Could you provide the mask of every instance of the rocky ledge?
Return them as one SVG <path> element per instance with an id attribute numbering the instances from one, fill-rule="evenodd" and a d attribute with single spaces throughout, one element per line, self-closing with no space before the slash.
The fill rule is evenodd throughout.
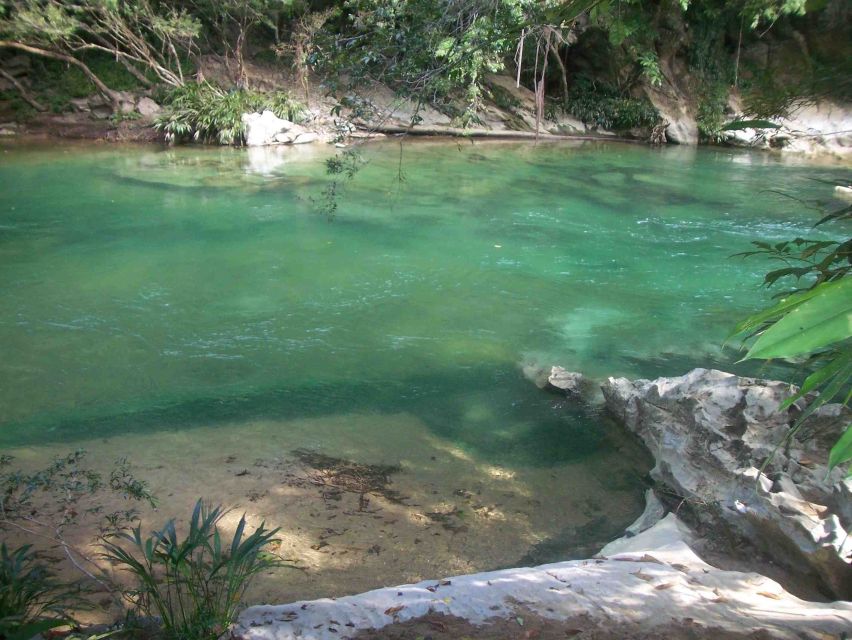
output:
<path id="1" fill-rule="evenodd" d="M 690 548 L 692 533 L 671 513 L 655 525 L 634 537 L 620 539 L 606 546 L 596 558 L 469 575 L 375 590 L 358 595 L 273 606 L 256 606 L 245 610 L 232 630 L 232 637 L 242 640 L 327 640 L 345 638 L 380 638 L 415 637 L 390 631 L 424 618 L 438 631 L 447 624 L 443 620 L 463 620 L 480 629 L 479 638 L 536 638 L 544 626 L 550 631 L 546 637 L 601 638 L 778 638 L 795 640 L 837 637 L 852 627 L 852 603 L 808 603 L 786 592 L 779 584 L 759 574 L 720 570 L 702 561 Z"/>
<path id="2" fill-rule="evenodd" d="M 643 440 L 657 461 L 652 474 L 656 492 L 701 526 L 703 540 L 648 490 L 646 511 L 625 533 L 590 559 L 461 576 L 382 589 L 352 596 L 246 609 L 231 633 L 238 640 L 321 640 L 344 638 L 390 639 L 423 636 L 411 630 L 426 628 L 436 638 L 467 636 L 474 638 L 687 638 L 693 639 L 844 638 L 852 627 L 852 602 L 808 603 L 760 573 L 728 570 L 707 564 L 694 550 L 708 547 L 706 537 L 745 538 L 795 577 L 812 576 L 828 598 L 850 598 L 852 547 L 846 533 L 852 523 L 851 483 L 838 468 L 828 475 L 825 463 L 828 448 L 849 421 L 850 411 L 838 405 L 825 406 L 786 442 L 801 406 L 779 413 L 780 403 L 794 390 L 789 384 L 739 377 L 716 370 L 697 369 L 682 377 L 632 381 L 611 377 L 602 386 L 607 409 Z M 523 372 L 540 386 L 583 401 L 589 380 L 563 369 L 527 367 Z"/>
<path id="3" fill-rule="evenodd" d="M 659 490 L 682 501 L 713 532 L 744 538 L 793 575 L 809 577 L 828 597 L 852 599 L 852 541 L 847 533 L 852 527 L 852 482 L 840 468 L 829 474 L 825 465 L 830 448 L 850 421 L 850 411 L 840 405 L 826 405 L 815 413 L 796 434 L 788 437 L 802 406 L 779 412 L 779 406 L 794 390 L 789 384 L 741 377 L 714 370 L 696 369 L 681 377 L 631 381 L 623 378 L 611 378 L 602 385 L 607 409 L 642 439 L 657 461 L 651 475 Z"/>

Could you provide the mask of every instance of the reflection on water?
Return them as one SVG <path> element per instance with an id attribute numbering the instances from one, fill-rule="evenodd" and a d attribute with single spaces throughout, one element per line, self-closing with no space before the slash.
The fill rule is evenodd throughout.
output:
<path id="1" fill-rule="evenodd" d="M 598 412 L 541 392 L 522 377 L 520 362 L 556 363 L 599 377 L 677 375 L 698 364 L 732 368 L 733 352 L 720 346 L 735 319 L 768 299 L 757 286 L 766 264 L 729 259 L 756 237 L 770 240 L 814 234 L 811 219 L 793 200 L 777 199 L 764 191 L 781 184 L 804 197 L 824 195 L 815 177 L 831 177 L 837 171 L 737 152 L 614 145 L 392 144 L 365 146 L 367 164 L 345 189 L 334 222 L 315 211 L 326 180 L 323 161 L 334 149 L 315 145 L 271 149 L 7 148 L 0 162 L 0 206 L 0 446 L 32 466 L 54 454 L 82 445 L 104 462 L 125 454 L 144 469 L 173 514 L 189 507 L 198 495 L 241 504 L 289 532 L 289 552 L 304 560 L 309 573 L 263 583 L 270 599 L 337 593 L 441 574 L 566 557 L 602 543 L 641 511 L 642 481 L 649 460 Z M 336 507 L 309 488 L 287 485 L 287 474 L 300 474 L 291 452 L 301 447 L 366 463 L 402 464 L 394 488 L 411 498 L 403 506 L 375 498 L 370 516 L 345 501 Z"/>

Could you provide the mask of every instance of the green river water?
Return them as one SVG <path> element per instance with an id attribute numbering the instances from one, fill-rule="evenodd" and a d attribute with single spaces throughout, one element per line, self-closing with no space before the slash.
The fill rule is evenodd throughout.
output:
<path id="1" fill-rule="evenodd" d="M 766 262 L 729 258 L 754 239 L 779 240 L 799 235 L 821 236 L 810 228 L 817 215 L 767 190 L 784 189 L 803 197 L 829 197 L 829 187 L 811 178 L 836 178 L 840 169 L 731 150 L 652 149 L 618 144 L 477 144 L 465 143 L 375 143 L 362 148 L 368 163 L 343 190 L 333 220 L 317 210 L 327 178 L 322 160 L 333 152 L 322 147 L 268 150 L 6 145 L 0 156 L 0 447 L 36 454 L 104 441 L 134 452 L 178 447 L 223 437 L 239 450 L 241 437 L 262 437 L 283 451 L 302 446 L 408 465 L 417 474 L 417 437 L 482 469 L 499 469 L 508 474 L 573 468 L 579 476 L 601 478 L 595 501 L 607 500 L 607 484 L 621 492 L 616 529 L 641 511 L 642 476 L 650 463 L 629 444 L 615 449 L 598 412 L 570 404 L 537 389 L 520 371 L 524 363 L 559 364 L 595 377 L 679 375 L 698 365 L 735 370 L 736 352 L 720 346 L 735 321 L 770 298 L 758 287 Z M 516 549 L 473 565 L 498 565 L 522 554 Z M 532 481 L 526 491 L 538 501 L 551 490 Z"/>

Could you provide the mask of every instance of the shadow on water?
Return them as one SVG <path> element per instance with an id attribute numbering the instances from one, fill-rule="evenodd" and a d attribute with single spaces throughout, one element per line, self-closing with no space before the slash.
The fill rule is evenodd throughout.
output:
<path id="1" fill-rule="evenodd" d="M 159 431 L 181 430 L 261 420 L 303 419 L 350 413 L 409 413 L 415 416 L 436 435 L 449 441 L 462 450 L 495 464 L 547 467 L 585 459 L 610 450 L 604 416 L 582 405 L 565 401 L 563 397 L 538 390 L 512 366 L 495 369 L 485 367 L 414 375 L 408 378 L 379 384 L 355 380 L 332 384 L 307 381 L 300 385 L 226 397 L 200 397 L 139 410 L 117 411 L 108 415 L 64 417 L 51 420 L 47 417 L 24 424 L 7 424 L 0 433 L 0 446 L 7 447 L 67 443 L 114 436 L 117 432 L 154 434 Z"/>

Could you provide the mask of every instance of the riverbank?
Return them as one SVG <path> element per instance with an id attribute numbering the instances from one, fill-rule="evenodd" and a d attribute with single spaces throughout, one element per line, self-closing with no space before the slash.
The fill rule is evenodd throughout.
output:
<path id="1" fill-rule="evenodd" d="M 774 458 L 764 474 L 750 466 L 746 449 L 761 457 L 791 428 L 791 418 L 777 410 L 790 385 L 738 377 L 714 371 L 696 370 L 680 378 L 632 382 L 611 378 L 602 385 L 608 409 L 632 432 L 641 437 L 655 458 L 655 491 L 704 530 L 700 536 L 670 511 L 650 491 L 645 513 L 620 537 L 586 560 L 480 574 L 447 577 L 344 597 L 274 606 L 253 606 L 242 614 L 231 635 L 241 640 L 361 638 L 406 639 L 422 630 L 435 638 L 456 637 L 462 633 L 473 638 L 655 638 L 692 639 L 715 638 L 842 638 L 852 625 L 852 602 L 808 602 L 808 594 L 813 587 L 848 596 L 852 555 L 843 526 L 849 526 L 849 482 L 838 468 L 827 479 L 822 462 L 832 437 L 849 419 L 849 411 L 838 405 L 825 406 L 813 417 L 791 447 Z M 782 585 L 762 575 L 766 568 L 778 571 Z M 577 402 L 580 387 L 573 385 L 570 394 Z M 745 425 L 733 435 L 731 423 Z M 710 563 L 701 558 L 709 553 L 716 556 Z M 741 491 L 731 488 L 739 477 Z M 792 596 L 791 589 L 807 599 Z"/>
<path id="2" fill-rule="evenodd" d="M 647 130 L 613 131 L 585 123 L 570 114 L 554 112 L 543 118 L 538 118 L 535 94 L 506 76 L 493 75 L 488 82 L 506 97 L 500 104 L 486 100 L 477 123 L 461 128 L 453 117 L 435 109 L 397 96 L 386 86 L 376 84 L 359 90 L 358 108 L 340 108 L 335 99 L 321 91 L 319 81 L 313 83 L 303 97 L 305 110 L 298 128 L 305 133 L 301 142 L 346 145 L 385 135 L 448 138 L 547 141 L 609 140 L 621 142 L 667 144 L 666 130 L 695 129 L 695 122 L 681 123 L 678 118 L 691 118 L 683 114 L 661 112 L 663 128 L 650 134 Z M 748 148 L 779 154 L 844 161 L 852 155 L 852 109 L 847 105 L 824 102 L 801 104 L 769 129 L 746 128 L 723 132 L 711 146 Z M 98 96 L 75 101 L 76 112 L 59 114 L 41 113 L 23 122 L 0 121 L 0 136 L 120 142 L 165 143 L 165 135 L 153 128 L 153 121 L 162 108 L 147 97 L 124 92 L 128 111 L 119 117 L 111 117 L 103 111 L 108 108 Z M 287 87 L 287 79 L 277 76 L 271 81 L 268 70 L 260 66 L 249 66 L 249 76 L 255 85 Z M 281 137 L 266 124 L 266 131 L 257 132 L 249 144 L 268 145 L 291 144 L 293 136 Z M 225 81 L 228 76 L 218 60 L 212 57 L 206 60 L 205 75 Z M 748 120 L 737 95 L 732 95 L 729 107 L 731 120 Z M 673 134 L 667 142 L 689 147 L 699 143 L 696 136 L 680 137 Z"/>

